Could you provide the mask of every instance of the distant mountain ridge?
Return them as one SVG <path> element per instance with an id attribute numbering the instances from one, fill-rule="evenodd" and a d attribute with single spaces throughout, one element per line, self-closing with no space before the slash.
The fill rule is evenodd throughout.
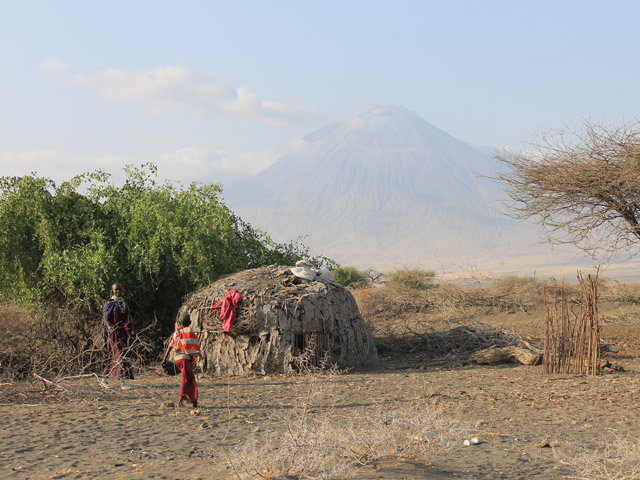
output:
<path id="1" fill-rule="evenodd" d="M 302 236 L 313 252 L 323 254 L 344 264 L 365 268 L 391 269 L 401 266 L 436 268 L 442 263 L 490 269 L 505 268 L 509 264 L 534 266 L 541 262 L 558 261 L 547 246 L 535 245 L 539 232 L 533 225 L 517 223 L 501 213 L 500 187 L 488 178 L 495 167 L 493 159 L 478 149 L 433 126 L 414 112 L 398 106 L 382 106 L 371 109 L 358 117 L 324 127 L 304 137 L 297 153 L 289 154 L 248 181 L 225 191 L 225 199 L 230 208 L 251 224 L 270 233 L 276 241 L 286 241 Z"/>

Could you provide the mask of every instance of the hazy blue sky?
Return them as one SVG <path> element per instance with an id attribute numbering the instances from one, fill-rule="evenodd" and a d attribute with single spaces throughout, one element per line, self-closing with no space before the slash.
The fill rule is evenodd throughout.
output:
<path id="1" fill-rule="evenodd" d="M 378 104 L 403 105 L 452 135 L 475 145 L 519 147 L 541 129 L 576 123 L 587 117 L 613 124 L 636 119 L 640 110 L 639 1 L 428 1 L 181 1 L 61 1 L 0 0 L 0 160 L 1 176 L 35 172 L 58 179 L 100 167 L 113 173 L 126 163 L 156 162 L 162 176 L 183 180 L 223 180 L 230 172 L 253 173 L 274 160 L 287 143 L 331 122 L 359 114 Z"/>

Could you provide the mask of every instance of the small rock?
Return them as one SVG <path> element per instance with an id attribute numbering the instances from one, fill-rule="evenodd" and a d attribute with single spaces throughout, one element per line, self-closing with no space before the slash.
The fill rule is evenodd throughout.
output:
<path id="1" fill-rule="evenodd" d="M 176 406 L 174 402 L 170 401 L 165 401 L 160 404 L 160 406 L 163 408 L 175 408 Z"/>

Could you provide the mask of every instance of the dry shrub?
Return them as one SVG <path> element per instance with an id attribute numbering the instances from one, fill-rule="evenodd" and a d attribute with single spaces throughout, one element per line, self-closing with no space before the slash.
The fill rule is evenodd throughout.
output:
<path id="1" fill-rule="evenodd" d="M 5 379 L 13 379 L 17 377 L 23 377 L 31 371 L 32 367 L 32 362 L 33 346 L 29 334 L 32 329 L 35 321 L 28 311 L 13 304 L 8 304 L 0 306 L 0 376 Z"/>
<path id="2" fill-rule="evenodd" d="M 440 410 L 427 402 L 417 400 L 395 408 L 390 408 L 377 404 L 372 407 L 360 408 L 344 419 L 343 423 L 330 423 L 328 436 L 338 450 L 361 466 L 382 460 L 409 460 L 425 464 L 429 463 L 435 453 L 448 448 L 464 433 L 464 429 L 456 422 L 442 415 Z"/>
<path id="3" fill-rule="evenodd" d="M 362 315 L 372 331 L 380 355 L 391 355 L 411 353 L 416 360 L 436 359 L 445 356 L 453 357 L 463 362 L 476 351 L 493 346 L 526 346 L 525 340 L 531 343 L 533 339 L 523 339 L 514 333 L 510 334 L 479 324 L 478 316 L 500 312 L 515 313 L 519 311 L 528 312 L 543 304 L 544 288 L 556 288 L 553 283 L 541 282 L 532 277 L 520 277 L 510 276 L 492 280 L 474 281 L 466 284 L 450 281 L 441 281 L 425 292 L 412 294 L 385 286 L 356 290 L 353 294 Z"/>
<path id="4" fill-rule="evenodd" d="M 6 377 L 23 378 L 34 373 L 48 374 L 52 372 L 81 373 L 89 368 L 95 368 L 100 356 L 96 344 L 99 339 L 99 331 L 95 319 L 71 310 L 44 309 L 30 311 L 12 304 L 0 305 L 0 362 L 2 375 Z"/>
<path id="5" fill-rule="evenodd" d="M 0 305 L 0 378 L 2 385 L 0 392 L 0 400 L 14 403 L 29 400 L 49 401 L 64 398 L 85 398 L 96 395 L 105 396 L 103 386 L 99 381 L 105 364 L 106 354 L 102 344 L 99 315 L 92 315 L 67 308 L 29 311 L 13 304 Z M 136 367 L 141 368 L 145 357 L 149 357 L 153 349 L 149 339 L 153 338 L 156 322 L 139 331 L 126 354 Z M 85 379 L 85 383 L 76 381 Z"/>
<path id="6" fill-rule="evenodd" d="M 543 292 L 545 284 L 532 277 L 505 276 L 486 282 L 475 282 L 470 286 L 463 286 L 454 282 L 443 284 L 436 293 L 440 299 L 447 298 L 456 303 L 459 308 L 474 308 L 481 309 L 484 314 L 496 311 L 514 313 L 518 311 L 526 312 L 533 309 L 538 305 L 543 304 Z"/>
<path id="7" fill-rule="evenodd" d="M 469 286 L 456 282 L 439 282 L 424 290 L 388 286 L 360 289 L 352 292 L 364 319 L 396 317 L 402 315 L 427 312 L 447 321 L 453 321 L 470 318 L 479 308 L 484 315 L 495 311 L 514 313 L 518 311 L 526 312 L 544 304 L 543 298 L 545 288 L 554 288 L 554 282 L 543 282 L 531 277 L 506 276 L 491 280 L 473 280 Z M 571 298 L 579 296 L 578 288 L 564 284 L 564 289 L 568 291 Z M 412 281 L 400 282 L 400 285 L 413 284 L 422 280 L 414 278 Z M 411 270 L 406 274 L 411 276 Z"/>
<path id="8" fill-rule="evenodd" d="M 494 278 L 474 278 L 463 283 L 454 281 L 439 283 L 438 288 L 431 291 L 429 297 L 435 309 L 445 306 L 450 309 L 453 304 L 456 308 L 487 315 L 496 312 L 514 313 L 518 312 L 529 313 L 539 306 L 543 306 L 545 293 L 556 293 L 562 290 L 570 302 L 578 302 L 582 296 L 578 285 L 562 282 L 558 283 L 553 279 L 542 281 L 533 277 L 510 275 L 500 277 Z"/>
<path id="9" fill-rule="evenodd" d="M 422 312 L 426 311 L 432 306 L 430 301 L 423 297 L 412 295 L 408 293 L 404 293 L 387 287 L 377 287 L 372 287 L 353 290 L 352 292 L 361 313 L 364 317 L 373 316 L 393 316 L 401 314 Z"/>
<path id="10" fill-rule="evenodd" d="M 561 462 L 569 467 L 573 473 L 567 478 L 583 480 L 637 480 L 640 476 L 640 440 L 634 439 L 616 439 L 614 443 L 610 443 L 601 448 L 585 451 L 560 458 Z"/>
<path id="11" fill-rule="evenodd" d="M 433 319 L 429 312 L 434 307 L 430 302 L 419 296 L 414 296 L 385 287 L 373 287 L 365 289 L 360 289 L 352 292 L 363 318 L 371 330 L 379 354 L 392 351 L 402 351 L 418 337 L 425 335 L 433 331 L 433 322 L 439 319 Z M 439 312 L 445 312 L 442 308 Z"/>
<path id="12" fill-rule="evenodd" d="M 390 273 L 388 276 L 388 286 L 394 290 L 408 293 L 412 295 L 420 295 L 434 287 L 435 272 L 416 269 L 403 268 Z"/>
<path id="13" fill-rule="evenodd" d="M 361 467 L 383 459 L 410 460 L 427 464 L 431 455 L 450 446 L 462 430 L 458 424 L 445 418 L 436 408 L 423 401 L 409 403 L 393 408 L 376 404 L 355 408 L 347 414 L 338 415 L 334 406 L 325 402 L 330 396 L 335 377 L 343 372 L 329 366 L 313 367 L 304 354 L 299 369 L 300 387 L 291 407 L 283 406 L 271 419 L 274 424 L 262 432 L 257 432 L 227 454 L 227 464 L 239 479 L 270 478 L 326 479 L 356 477 Z"/>
<path id="14" fill-rule="evenodd" d="M 32 347 L 31 363 L 33 371 L 45 376 L 55 376 L 74 375 L 97 371 L 102 368 L 104 359 L 99 322 L 95 316 L 65 308 L 66 309 L 43 309 L 37 312 L 35 321 L 30 332 Z"/>
<path id="15" fill-rule="evenodd" d="M 67 398 L 74 396 L 86 397 L 86 393 L 74 392 L 56 384 L 54 369 L 59 373 L 64 370 L 65 363 L 74 365 L 74 369 L 86 359 L 75 359 L 66 343 L 59 343 L 67 336 L 61 335 L 60 326 L 53 328 L 56 323 L 54 318 L 50 316 L 47 321 L 27 310 L 10 303 L 0 306 L 0 379 L 2 383 L 0 390 L 0 401 L 13 403 L 56 400 L 62 395 Z"/>
<path id="16" fill-rule="evenodd" d="M 602 287 L 599 284 L 599 291 L 602 299 L 609 302 L 623 304 L 640 305 L 640 283 L 633 283 L 629 284 L 625 283 L 621 283 L 614 280 L 603 281 Z"/>

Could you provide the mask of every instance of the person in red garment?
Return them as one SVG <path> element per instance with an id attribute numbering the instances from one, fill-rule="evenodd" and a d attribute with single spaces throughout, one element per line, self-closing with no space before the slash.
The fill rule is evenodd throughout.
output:
<path id="1" fill-rule="evenodd" d="M 115 283 L 111 286 L 112 295 L 103 308 L 102 325 L 102 331 L 103 341 L 108 354 L 107 364 L 104 371 L 103 383 L 107 386 L 107 378 L 112 377 L 120 379 L 122 388 L 129 388 L 126 381 L 134 378 L 132 365 L 127 357 L 131 343 L 131 337 L 136 335 L 135 328 L 129 307 L 123 297 L 123 288 L 121 284 Z"/>
<path id="2" fill-rule="evenodd" d="M 191 402 L 194 408 L 198 406 L 198 390 L 193 369 L 201 355 L 199 343 L 196 333 L 191 327 L 191 321 L 188 312 L 184 311 L 180 314 L 172 340 L 172 344 L 176 369 L 181 372 L 181 383 L 179 399 L 179 406 L 183 405 L 185 400 Z"/>
<path id="3" fill-rule="evenodd" d="M 108 387 L 107 378 L 112 377 L 118 378 L 122 381 L 121 388 L 130 388 L 125 380 L 133 380 L 133 368 L 127 356 L 131 346 L 131 337 L 135 336 L 136 331 L 129 307 L 123 298 L 124 290 L 119 283 L 114 283 L 111 287 L 111 297 L 107 302 L 102 310 L 102 340 L 107 351 L 107 365 L 104 370 L 104 377 L 101 381 Z"/>

